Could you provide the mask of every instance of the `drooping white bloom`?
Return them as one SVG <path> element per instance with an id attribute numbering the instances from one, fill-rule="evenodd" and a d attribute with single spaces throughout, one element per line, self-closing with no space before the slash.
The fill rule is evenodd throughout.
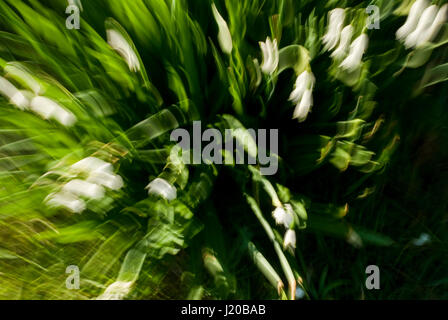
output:
<path id="1" fill-rule="evenodd" d="M 113 168 L 111 164 L 100 159 L 95 157 L 87 157 L 77 162 L 71 166 L 72 170 L 80 172 L 84 172 L 90 174 L 95 171 L 107 172 L 108 173 L 113 173 Z"/>
<path id="2" fill-rule="evenodd" d="M 332 50 L 338 44 L 340 35 L 344 24 L 345 16 L 345 9 L 339 8 L 335 8 L 337 9 L 332 10 L 328 13 L 329 21 L 326 34 L 323 37 L 323 41 L 325 50 Z"/>
<path id="3" fill-rule="evenodd" d="M 426 0 L 416 0 L 412 6 L 406 21 L 404 25 L 398 29 L 396 33 L 396 37 L 398 40 L 402 40 L 402 41 L 412 33 L 415 29 L 416 28 L 422 13 L 428 6 L 428 1 Z"/>
<path id="4" fill-rule="evenodd" d="M 121 55 L 123 59 L 127 62 L 128 66 L 131 71 L 135 72 L 140 69 L 140 63 L 138 58 L 133 48 L 123 36 L 122 34 L 117 31 L 113 29 L 108 29 L 107 34 L 108 44 Z"/>
<path id="5" fill-rule="evenodd" d="M 351 25 L 347 25 L 342 31 L 341 33 L 340 42 L 337 48 L 335 49 L 331 55 L 332 58 L 339 60 L 343 59 L 347 54 L 349 49 L 354 29 Z"/>
<path id="6" fill-rule="evenodd" d="M 262 52 L 263 58 L 261 69 L 264 74 L 272 75 L 277 69 L 279 61 L 279 53 L 277 41 L 275 38 L 272 42 L 268 36 L 265 42 L 259 42 L 260 47 Z"/>
<path id="7" fill-rule="evenodd" d="M 362 34 L 354 40 L 350 46 L 350 51 L 348 55 L 341 64 L 340 67 L 346 70 L 352 71 L 356 69 L 360 66 L 363 56 L 367 49 L 369 40 L 367 34 Z"/>
<path id="8" fill-rule="evenodd" d="M 177 191 L 175 187 L 165 180 L 161 178 L 157 178 L 150 182 L 146 188 L 148 188 L 148 194 L 154 194 L 160 196 L 165 199 L 170 201 L 176 199 L 177 195 Z"/>
<path id="9" fill-rule="evenodd" d="M 423 35 L 431 26 L 435 19 L 439 8 L 435 5 L 431 5 L 423 11 L 416 28 L 411 34 L 409 34 L 405 41 L 405 46 L 408 48 L 415 47 L 419 42 L 419 40 Z"/>
<path id="10" fill-rule="evenodd" d="M 0 93 L 10 100 L 10 102 L 22 110 L 23 110 L 29 107 L 29 102 L 25 95 L 10 82 L 6 79 L 0 76 Z"/>
<path id="11" fill-rule="evenodd" d="M 214 3 L 212 3 L 212 11 L 219 30 L 218 35 L 218 40 L 220 45 L 223 52 L 227 54 L 230 54 L 233 48 L 232 39 L 230 31 L 226 22 L 220 14 L 216 7 Z"/>
<path id="12" fill-rule="evenodd" d="M 293 119 L 297 119 L 301 122 L 305 121 L 310 110 L 313 104 L 313 100 L 312 93 L 315 82 L 315 77 L 311 72 L 305 71 L 299 75 L 296 80 L 294 89 L 290 95 L 289 100 L 296 104 L 296 107 L 293 114 Z"/>
<path id="13" fill-rule="evenodd" d="M 284 239 L 284 248 L 290 248 L 288 247 L 295 248 L 296 248 L 296 234 L 294 230 L 290 229 L 288 229 L 285 234 Z"/>
<path id="14" fill-rule="evenodd" d="M 44 119 L 48 119 L 52 118 L 60 123 L 65 126 L 69 126 L 73 125 L 76 121 L 76 117 L 69 111 L 64 108 L 54 101 L 48 98 L 40 96 L 35 96 L 31 101 L 30 106 L 31 110 L 39 115 Z"/>
<path id="15" fill-rule="evenodd" d="M 439 10 L 432 24 L 429 28 L 429 29 L 423 31 L 416 44 L 417 47 L 421 46 L 426 43 L 431 41 L 436 37 L 443 25 L 446 21 L 447 20 L 448 8 L 448 4 L 444 4 Z"/>
<path id="16" fill-rule="evenodd" d="M 58 192 L 60 193 L 55 193 L 51 194 L 47 197 L 46 202 L 50 207 L 64 207 L 75 213 L 80 213 L 85 210 L 85 202 L 81 199 L 71 193 L 63 192 Z"/>
<path id="17" fill-rule="evenodd" d="M 22 66 L 18 64 L 14 63 L 9 63 L 5 68 L 5 72 L 9 75 L 18 78 L 30 89 L 37 95 L 39 95 L 43 90 L 41 86 L 31 74 Z"/>
<path id="18" fill-rule="evenodd" d="M 277 225 L 284 225 L 285 228 L 289 228 L 291 225 L 293 221 L 293 217 L 290 211 L 289 210 L 285 210 L 287 205 L 285 205 L 285 208 L 281 207 L 276 207 L 272 214 Z"/>
<path id="19" fill-rule="evenodd" d="M 422 246 L 431 242 L 431 238 L 429 234 L 425 233 L 423 233 L 417 238 L 412 240 L 412 244 L 416 246 Z"/>
<path id="20" fill-rule="evenodd" d="M 116 281 L 107 287 L 104 293 L 98 297 L 97 296 L 97 300 L 121 300 L 125 298 L 130 292 L 133 284 L 135 282 L 131 281 L 126 282 L 124 281 Z"/>
<path id="21" fill-rule="evenodd" d="M 304 93 L 302 98 L 300 102 L 296 107 L 293 114 L 293 119 L 298 119 L 299 123 L 305 121 L 310 110 L 313 104 L 313 100 L 312 91 L 311 89 L 307 89 Z"/>
<path id="22" fill-rule="evenodd" d="M 122 188 L 123 186 L 123 180 L 120 175 L 110 173 L 101 171 L 93 171 L 89 176 L 86 181 L 97 184 L 103 186 L 112 190 L 118 190 Z"/>
<path id="23" fill-rule="evenodd" d="M 78 179 L 74 179 L 65 184 L 62 189 L 64 192 L 73 194 L 77 196 L 82 196 L 93 199 L 99 199 L 104 198 L 105 192 L 103 187 L 96 184 L 85 181 Z"/>

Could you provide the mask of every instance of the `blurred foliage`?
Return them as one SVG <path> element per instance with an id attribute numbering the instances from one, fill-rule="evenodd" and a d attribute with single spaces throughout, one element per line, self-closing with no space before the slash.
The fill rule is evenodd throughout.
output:
<path id="1" fill-rule="evenodd" d="M 80 30 L 66 28 L 66 0 L 0 0 L 0 75 L 22 91 L 23 96 L 42 95 L 58 103 L 78 120 L 72 125 L 17 108 L 8 97 L 0 96 L 0 299 L 93 299 L 107 296 L 118 282 L 129 285 L 114 297 L 133 299 L 288 299 L 294 297 L 296 288 L 302 288 L 306 299 L 447 299 L 448 285 L 448 129 L 447 23 L 436 42 L 423 48 L 408 50 L 395 37 L 395 31 L 403 24 L 411 2 L 394 0 L 359 1 L 223 0 L 213 1 L 231 36 L 231 52 L 225 52 L 226 30 L 215 19 L 211 0 L 116 0 L 70 1 L 81 6 Z M 192 131 L 192 122 L 200 119 L 203 128 L 239 129 L 236 139 L 248 137 L 244 128 L 279 129 L 279 172 L 273 176 L 260 176 L 259 165 L 187 165 L 176 159 L 169 133 L 179 127 Z M 329 10 L 343 6 L 358 35 L 364 27 L 368 4 L 380 6 L 381 28 L 366 31 L 370 41 L 360 69 L 353 73 L 342 70 L 322 45 Z M 80 213 L 48 206 L 48 197 L 75 178 L 69 167 L 86 157 L 96 157 L 114 165 L 114 173 L 122 177 L 125 187 L 109 190 L 99 199 L 85 199 L 87 209 Z M 292 119 L 294 107 L 288 100 L 297 74 L 310 67 L 316 78 L 313 110 L 302 124 Z M 283 249 L 283 231 L 272 218 L 273 205 L 289 203 L 293 211 L 297 244 L 295 249 Z M 273 76 L 260 73 L 261 53 L 258 42 L 269 36 L 279 44 L 279 69 Z M 176 199 L 169 201 L 150 193 L 144 188 L 157 177 L 176 187 Z M 381 290 L 365 290 L 365 268 L 372 263 L 381 269 Z M 66 267 L 77 264 L 81 272 L 80 290 L 66 289 Z M 431 243 L 419 247 L 411 243 L 423 233 L 430 235 Z M 124 47 L 114 49 L 110 38 L 123 39 Z"/>

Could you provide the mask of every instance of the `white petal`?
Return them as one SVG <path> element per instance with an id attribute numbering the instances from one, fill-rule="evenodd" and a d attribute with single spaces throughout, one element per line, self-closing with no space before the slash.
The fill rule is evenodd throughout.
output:
<path id="1" fill-rule="evenodd" d="M 326 33 L 323 37 L 323 41 L 325 50 L 332 50 L 337 45 L 339 41 L 339 37 L 344 23 L 345 17 L 345 9 L 340 8 L 336 8 L 328 13 L 329 18 L 329 22 Z"/>
<path id="2" fill-rule="evenodd" d="M 407 19 L 405 23 L 396 33 L 396 38 L 399 40 L 404 40 L 410 33 L 414 31 L 417 26 L 417 25 L 422 13 L 428 6 L 429 5 L 427 0 L 416 0 L 412 6 L 409 14 Z"/>
<path id="3" fill-rule="evenodd" d="M 52 207 L 64 207 L 75 213 L 80 213 L 85 210 L 85 202 L 74 195 L 70 193 L 68 193 L 60 192 L 55 194 L 51 194 L 48 198 L 47 204 Z"/>
<path id="4" fill-rule="evenodd" d="M 224 53 L 229 54 L 231 53 L 233 47 L 231 34 L 229 30 L 228 26 L 226 22 L 222 17 L 218 11 L 214 3 L 212 5 L 212 9 L 215 20 L 217 22 L 219 30 L 218 35 L 218 40 L 220 44 L 221 48 Z"/>
<path id="5" fill-rule="evenodd" d="M 165 180 L 161 178 L 157 178 L 150 182 L 147 187 L 148 189 L 148 194 L 153 194 L 158 195 L 169 201 L 174 200 L 177 196 L 177 192 L 175 187 Z"/>
<path id="6" fill-rule="evenodd" d="M 125 38 L 118 31 L 111 29 L 107 29 L 107 35 L 108 43 L 112 48 L 118 52 L 127 63 L 130 70 L 134 72 L 140 69 L 140 63 L 137 56 L 135 52 L 131 46 Z"/>
<path id="7" fill-rule="evenodd" d="M 422 37 L 426 30 L 430 28 L 432 24 L 436 17 L 438 11 L 438 7 L 435 5 L 433 5 L 424 10 L 416 28 L 406 39 L 405 42 L 405 46 L 408 48 L 415 47 L 419 41 L 420 37 Z"/>
<path id="8" fill-rule="evenodd" d="M 43 91 L 40 85 L 35 79 L 25 68 L 20 65 L 18 65 L 15 63 L 8 63 L 6 67 L 5 66 L 5 71 L 8 74 L 18 78 L 22 80 L 28 87 L 30 89 L 37 95 L 39 95 Z"/>
<path id="9" fill-rule="evenodd" d="M 49 119 L 53 114 L 56 109 L 60 107 L 57 103 L 47 98 L 39 96 L 37 96 L 31 100 L 31 102 L 30 106 L 31 110 L 39 115 L 44 119 Z"/>
<path id="10" fill-rule="evenodd" d="M 95 171 L 88 177 L 87 181 L 93 183 L 106 187 L 112 190 L 118 190 L 122 188 L 123 186 L 123 182 L 122 177 L 118 175 L 100 171 Z"/>
<path id="11" fill-rule="evenodd" d="M 276 207 L 272 214 L 277 225 L 278 224 L 283 224 L 285 219 L 286 213 L 286 211 L 281 207 Z"/>
<path id="12" fill-rule="evenodd" d="M 75 115 L 71 112 L 61 107 L 59 107 L 54 110 L 52 117 L 56 120 L 63 125 L 68 127 L 73 125 L 76 123 L 77 119 Z"/>
<path id="13" fill-rule="evenodd" d="M 85 172 L 89 174 L 95 171 L 99 171 L 113 174 L 113 166 L 109 163 L 95 157 L 88 157 L 79 161 L 71 166 L 71 169 L 81 172 Z"/>
<path id="14" fill-rule="evenodd" d="M 431 238 L 429 234 L 425 233 L 422 233 L 419 238 L 417 238 L 412 240 L 412 244 L 416 246 L 422 246 L 431 242 Z"/>
<path id="15" fill-rule="evenodd" d="M 278 48 L 277 41 L 275 38 L 272 42 L 268 36 L 265 43 L 261 42 L 259 43 L 260 45 L 261 51 L 262 49 L 263 60 L 261 68 L 263 73 L 271 75 L 275 72 L 278 66 L 279 60 L 279 53 Z"/>
<path id="16" fill-rule="evenodd" d="M 103 198 L 105 193 L 104 188 L 100 186 L 83 180 L 76 179 L 70 181 L 64 185 L 63 190 L 65 192 L 74 194 L 74 195 L 87 197 L 93 199 L 99 199 Z"/>
<path id="17" fill-rule="evenodd" d="M 353 28 L 350 24 L 342 30 L 341 35 L 339 46 L 336 49 L 330 56 L 336 59 L 339 60 L 343 59 L 346 55 L 349 49 L 350 44 L 353 34 Z"/>
<path id="18" fill-rule="evenodd" d="M 362 61 L 362 58 L 368 46 L 368 37 L 366 34 L 362 34 L 353 41 L 351 45 L 349 54 L 340 65 L 341 68 L 352 71 L 359 67 Z"/>
<path id="19" fill-rule="evenodd" d="M 304 93 L 302 98 L 300 102 L 296 107 L 293 114 L 293 119 L 298 119 L 299 123 L 305 121 L 310 110 L 313 104 L 312 90 L 311 89 L 307 89 Z"/>
<path id="20" fill-rule="evenodd" d="M 0 76 L 0 93 L 10 100 L 10 102 L 22 110 L 27 109 L 29 104 L 28 100 L 21 91 L 16 88 L 13 84 L 6 79 Z"/>
<path id="21" fill-rule="evenodd" d="M 97 300 L 121 300 L 125 298 L 129 293 L 132 287 L 133 283 L 133 281 L 126 282 L 122 281 L 116 281 L 107 287 L 104 293 L 98 297 L 97 296 Z"/>
<path id="22" fill-rule="evenodd" d="M 284 239 L 284 248 L 288 248 L 289 247 L 295 248 L 296 246 L 296 234 L 294 230 L 288 229 L 285 234 Z"/>
<path id="23" fill-rule="evenodd" d="M 448 4 L 444 4 L 439 10 L 436 17 L 433 22 L 430 28 L 424 31 L 418 40 L 416 45 L 421 46 L 427 42 L 431 42 L 437 35 L 445 22 L 446 22 L 447 18 L 448 8 Z"/>

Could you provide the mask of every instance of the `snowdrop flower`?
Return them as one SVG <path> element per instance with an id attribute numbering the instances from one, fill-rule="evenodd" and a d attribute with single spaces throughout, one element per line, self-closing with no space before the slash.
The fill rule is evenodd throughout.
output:
<path id="1" fill-rule="evenodd" d="M 279 52 L 276 38 L 272 41 L 268 36 L 265 42 L 259 42 L 260 47 L 262 51 L 263 59 L 261 69 L 264 74 L 272 75 L 277 69 L 279 61 Z"/>
<path id="2" fill-rule="evenodd" d="M 354 28 L 350 25 L 348 25 L 342 30 L 340 40 L 339 46 L 336 49 L 331 55 L 332 58 L 339 60 L 343 59 L 346 55 L 349 49 L 350 44 L 353 34 Z"/>
<path id="3" fill-rule="evenodd" d="M 10 82 L 6 79 L 0 76 L 0 93 L 10 100 L 10 102 L 22 110 L 26 109 L 29 105 L 29 101 L 28 100 L 23 93 L 19 90 Z"/>
<path id="4" fill-rule="evenodd" d="M 444 4 L 439 10 L 436 17 L 433 22 L 430 28 L 424 31 L 417 41 L 417 47 L 421 46 L 427 42 L 431 42 L 437 35 L 445 22 L 446 22 L 447 18 L 448 8 L 448 4 Z"/>
<path id="5" fill-rule="evenodd" d="M 93 199 L 100 199 L 104 197 L 105 193 L 104 188 L 101 186 L 85 181 L 79 179 L 75 179 L 70 181 L 62 187 L 63 192 L 70 193 L 77 196 L 82 196 Z"/>
<path id="6" fill-rule="evenodd" d="M 403 41 L 410 33 L 414 31 L 417 26 L 419 20 L 423 11 L 428 7 L 428 1 L 426 0 L 416 0 L 412 6 L 406 21 L 404 25 L 397 30 L 396 35 L 397 40 L 399 40 Z"/>
<path id="7" fill-rule="evenodd" d="M 325 50 L 331 50 L 338 44 L 345 17 L 345 9 L 337 8 L 329 12 L 328 17 L 329 15 L 329 22 L 327 32 L 323 37 L 323 42 L 325 46 Z"/>
<path id="8" fill-rule="evenodd" d="M 438 7 L 436 5 L 432 5 L 424 10 L 416 28 L 411 34 L 409 34 L 405 41 L 405 46 L 408 48 L 414 47 L 418 44 L 420 39 L 425 32 L 427 30 L 430 28 L 436 17 L 438 11 Z"/>
<path id="9" fill-rule="evenodd" d="M 107 41 L 109 45 L 121 55 L 123 59 L 127 62 L 128 66 L 131 71 L 135 72 L 140 69 L 140 63 L 138 58 L 134 50 L 128 42 L 123 36 L 122 34 L 117 31 L 113 29 L 107 29 Z"/>
<path id="10" fill-rule="evenodd" d="M 311 72 L 305 71 L 298 76 L 296 80 L 294 89 L 290 95 L 289 100 L 296 104 L 296 107 L 293 114 L 293 119 L 297 119 L 301 122 L 305 121 L 308 114 L 313 104 L 312 92 L 315 82 L 315 77 Z"/>
<path id="11" fill-rule="evenodd" d="M 412 244 L 416 246 L 422 246 L 431 242 L 431 236 L 426 233 L 422 233 L 419 238 L 413 239 Z"/>
<path id="12" fill-rule="evenodd" d="M 177 192 L 175 187 L 165 180 L 161 178 L 157 178 L 150 182 L 146 188 L 148 188 L 148 194 L 154 194 L 160 196 L 165 199 L 169 201 L 176 199 L 177 195 Z"/>
<path id="13" fill-rule="evenodd" d="M 93 172 L 98 171 L 110 173 L 113 173 L 113 168 L 111 164 L 100 159 L 95 157 L 88 157 L 79 161 L 71 166 L 71 169 L 78 172 L 84 172 L 90 174 Z"/>
<path id="14" fill-rule="evenodd" d="M 366 34 L 362 34 L 354 40 L 350 46 L 350 51 L 348 55 L 341 64 L 340 67 L 347 70 L 352 71 L 356 69 L 360 66 L 363 56 L 368 46 L 368 37 Z"/>
<path id="15" fill-rule="evenodd" d="M 134 282 L 132 281 L 124 282 L 126 281 L 116 281 L 107 287 L 104 293 L 98 297 L 97 296 L 97 300 L 121 300 L 125 298 L 129 293 Z"/>
<path id="16" fill-rule="evenodd" d="M 48 119 L 53 118 L 63 125 L 65 126 L 69 126 L 73 125 L 76 121 L 76 117 L 69 111 L 65 109 L 58 104 L 54 101 L 48 98 L 40 96 L 37 96 L 32 99 L 30 104 L 31 110 L 38 114 L 44 119 Z"/>
<path id="17" fill-rule="evenodd" d="M 5 71 L 8 75 L 12 75 L 14 77 L 18 78 L 23 81 L 29 89 L 30 89 L 35 93 L 33 94 L 39 95 L 43 90 L 40 85 L 28 71 L 23 67 L 22 66 L 15 63 L 8 63 L 6 67 L 5 66 Z"/>
<path id="18" fill-rule="evenodd" d="M 295 248 L 296 248 L 296 234 L 294 230 L 290 229 L 288 229 L 285 234 L 284 239 L 284 248 L 290 248 L 288 247 Z"/>
<path id="19" fill-rule="evenodd" d="M 282 207 L 276 207 L 272 214 L 276 223 L 276 224 L 280 225 L 280 224 L 284 225 L 285 228 L 289 228 L 293 221 L 293 216 L 289 210 L 286 210 Z"/>
<path id="20" fill-rule="evenodd" d="M 220 45 L 223 52 L 227 54 L 230 54 L 233 48 L 232 39 L 228 26 L 226 22 L 220 14 L 217 9 L 214 3 L 212 5 L 212 11 L 216 22 L 217 22 L 219 30 L 218 35 L 218 40 Z"/>
<path id="21" fill-rule="evenodd" d="M 50 207 L 64 207 L 75 213 L 80 213 L 85 210 L 85 202 L 74 195 L 70 193 L 64 192 L 58 192 L 60 193 L 55 193 L 51 194 L 47 197 L 46 202 Z"/>
<path id="22" fill-rule="evenodd" d="M 95 171 L 88 177 L 87 182 L 89 182 L 97 184 L 108 188 L 112 190 L 118 190 L 122 188 L 123 186 L 123 181 L 121 177 L 122 176 L 101 171 Z"/>

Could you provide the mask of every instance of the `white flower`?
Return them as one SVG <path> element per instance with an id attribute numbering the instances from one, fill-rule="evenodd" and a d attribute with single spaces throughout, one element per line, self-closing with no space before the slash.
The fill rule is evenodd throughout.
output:
<path id="1" fill-rule="evenodd" d="M 429 234 L 425 233 L 423 233 L 417 238 L 412 240 L 412 244 L 416 246 L 422 246 L 431 242 L 431 238 Z"/>
<path id="2" fill-rule="evenodd" d="M 104 186 L 112 190 L 118 190 L 122 188 L 123 186 L 123 181 L 121 177 L 119 175 L 101 171 L 95 171 L 91 173 L 87 179 L 87 182 L 89 182 Z"/>
<path id="3" fill-rule="evenodd" d="M 342 30 L 340 40 L 339 46 L 336 49 L 331 55 L 332 58 L 339 60 L 343 59 L 347 54 L 353 34 L 353 32 L 354 28 L 350 25 L 348 25 Z"/>
<path id="4" fill-rule="evenodd" d="M 64 192 L 73 194 L 77 196 L 82 196 L 93 199 L 99 199 L 104 198 L 105 192 L 103 187 L 89 182 L 78 179 L 74 179 L 65 184 L 62 189 Z"/>
<path id="5" fill-rule="evenodd" d="M 426 0 L 416 0 L 412 6 L 406 21 L 404 25 L 397 30 L 396 34 L 396 38 L 399 40 L 404 40 L 410 33 L 414 31 L 417 26 L 419 20 L 423 11 L 428 7 L 428 1 Z"/>
<path id="6" fill-rule="evenodd" d="M 169 201 L 174 200 L 177 196 L 177 192 L 175 187 L 165 180 L 161 178 L 157 178 L 150 182 L 146 188 L 148 188 L 148 194 L 154 194 L 160 196 Z"/>
<path id="7" fill-rule="evenodd" d="M 438 11 L 438 7 L 436 5 L 432 5 L 424 10 L 416 28 L 411 34 L 409 34 L 405 41 L 405 46 L 408 48 L 414 47 L 418 44 L 420 39 L 425 32 L 430 28 L 436 17 Z"/>
<path id="8" fill-rule="evenodd" d="M 51 207 L 64 207 L 75 213 L 80 213 L 85 210 L 85 202 L 74 195 L 70 193 L 64 192 L 60 192 L 58 193 L 54 193 L 49 195 L 46 200 L 47 204 Z"/>
<path id="9" fill-rule="evenodd" d="M 226 22 L 220 14 L 217 9 L 214 3 L 212 3 L 212 9 L 215 20 L 217 22 L 219 30 L 218 35 L 218 40 L 220 45 L 223 52 L 227 54 L 230 54 L 233 48 L 232 39 L 228 26 Z"/>
<path id="10" fill-rule="evenodd" d="M 302 98 L 299 104 L 297 104 L 293 114 L 293 119 L 298 119 L 299 123 L 305 121 L 310 110 L 313 104 L 312 90 L 311 89 L 307 89 L 304 93 Z"/>
<path id="11" fill-rule="evenodd" d="M 293 119 L 297 119 L 301 122 L 305 121 L 308 114 L 313 104 L 313 100 L 312 93 L 315 82 L 315 77 L 311 72 L 305 71 L 299 75 L 296 80 L 294 89 L 290 95 L 289 100 L 296 104 L 296 107 L 293 114 Z"/>
<path id="12" fill-rule="evenodd" d="M 5 71 L 7 74 L 19 79 L 30 89 L 37 95 L 38 95 L 43 91 L 40 85 L 35 79 L 24 67 L 19 64 L 13 63 L 8 63 L 6 67 L 5 66 Z"/>
<path id="13" fill-rule="evenodd" d="M 429 29 L 425 30 L 421 35 L 418 40 L 416 44 L 417 47 L 421 46 L 427 42 L 430 42 L 436 37 L 443 25 L 446 21 L 447 20 L 448 4 L 444 4 L 439 10 L 436 17 L 433 22 Z"/>
<path id="14" fill-rule="evenodd" d="M 363 56 L 368 46 L 368 37 L 366 34 L 362 34 L 354 40 L 350 46 L 350 51 L 348 55 L 341 64 L 340 67 L 347 70 L 352 71 L 356 69 L 360 66 Z"/>
<path id="15" fill-rule="evenodd" d="M 65 126 L 69 126 L 73 125 L 76 121 L 76 117 L 69 111 L 62 107 L 54 101 L 48 98 L 40 96 L 35 96 L 31 101 L 30 106 L 31 110 L 39 115 L 44 119 L 48 119 L 52 118 L 56 120 L 60 123 Z"/>
<path id="16" fill-rule="evenodd" d="M 107 41 L 110 46 L 119 53 L 122 57 L 127 63 L 130 70 L 134 72 L 140 69 L 140 63 L 138 58 L 133 48 L 123 36 L 122 34 L 117 31 L 113 29 L 109 29 L 105 32 L 107 32 Z"/>
<path id="17" fill-rule="evenodd" d="M 132 286 L 134 282 L 132 281 L 124 282 L 126 281 L 116 281 L 107 287 L 104 293 L 98 297 L 97 296 L 97 300 L 121 300 L 123 299 L 128 295 L 131 290 Z"/>
<path id="18" fill-rule="evenodd" d="M 279 60 L 279 52 L 276 38 L 272 42 L 269 37 L 267 37 L 266 42 L 259 42 L 260 47 L 262 51 L 263 59 L 262 65 L 261 68 L 263 72 L 263 73 L 271 75 L 276 71 L 278 66 Z"/>
<path id="19" fill-rule="evenodd" d="M 329 22 L 326 33 L 323 37 L 323 41 L 325 50 L 332 50 L 338 43 L 342 28 L 344 23 L 345 17 L 345 9 L 337 8 L 329 12 L 328 17 L 329 15 Z"/>
<path id="20" fill-rule="evenodd" d="M 284 244 L 283 244 L 285 249 L 291 247 L 291 248 L 295 248 L 296 246 L 296 234 L 294 230 L 290 229 L 288 229 L 285 234 L 284 239 Z"/>
<path id="21" fill-rule="evenodd" d="M 286 210 L 282 207 L 276 207 L 272 214 L 276 223 L 276 224 L 280 225 L 280 224 L 284 225 L 285 228 L 289 228 L 293 221 L 293 217 L 290 211 L 288 210 Z M 286 209 L 286 204 L 285 207 Z"/>
<path id="22" fill-rule="evenodd" d="M 88 157 L 79 161 L 71 166 L 71 169 L 80 172 L 84 172 L 90 174 L 93 172 L 98 171 L 110 173 L 113 173 L 113 168 L 111 164 L 95 157 Z"/>
<path id="23" fill-rule="evenodd" d="M 10 100 L 10 102 L 22 110 L 26 109 L 29 105 L 29 101 L 28 100 L 23 93 L 19 90 L 10 82 L 6 79 L 0 76 L 0 93 Z"/>

